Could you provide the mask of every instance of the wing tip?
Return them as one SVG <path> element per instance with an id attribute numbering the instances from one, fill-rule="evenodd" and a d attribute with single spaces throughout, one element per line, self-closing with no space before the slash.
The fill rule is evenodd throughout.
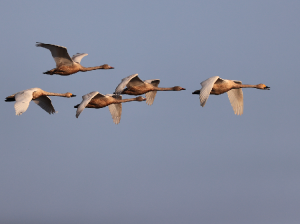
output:
<path id="1" fill-rule="evenodd" d="M 118 125 L 120 123 L 121 117 L 117 117 L 113 118 L 113 120 L 114 124 Z"/>
<path id="2" fill-rule="evenodd" d="M 68 49 L 66 47 L 58 45 L 51 44 L 47 44 L 39 42 L 36 42 L 35 46 L 36 44 L 36 47 L 45 47 L 46 45 L 50 45 L 53 46 Z M 44 44 L 45 46 L 43 46 Z"/>

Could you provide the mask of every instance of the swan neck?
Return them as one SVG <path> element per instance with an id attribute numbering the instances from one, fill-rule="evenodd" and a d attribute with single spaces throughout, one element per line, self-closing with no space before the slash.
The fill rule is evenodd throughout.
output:
<path id="1" fill-rule="evenodd" d="M 116 103 L 123 103 L 127 102 L 136 101 L 136 98 L 132 98 L 128 99 L 116 100 Z"/>
<path id="2" fill-rule="evenodd" d="M 154 91 L 172 91 L 175 89 L 172 87 L 154 87 L 154 89 L 153 87 Z"/>
<path id="3" fill-rule="evenodd" d="M 88 67 L 83 67 L 82 65 L 81 71 L 84 71 L 82 72 L 86 71 L 90 71 L 99 69 L 103 69 L 103 66 Z"/>
<path id="4" fill-rule="evenodd" d="M 50 96 L 54 96 L 67 97 L 68 93 L 56 93 L 48 92 L 44 91 L 43 94 L 43 95 Z"/>
<path id="5" fill-rule="evenodd" d="M 257 88 L 257 85 L 253 85 L 243 84 L 239 84 L 239 88 Z"/>

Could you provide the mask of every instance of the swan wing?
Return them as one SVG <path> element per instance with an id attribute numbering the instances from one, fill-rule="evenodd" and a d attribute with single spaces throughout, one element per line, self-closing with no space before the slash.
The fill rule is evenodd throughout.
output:
<path id="1" fill-rule="evenodd" d="M 136 76 L 130 80 L 127 84 L 126 87 L 129 88 L 133 86 L 139 86 L 144 85 L 144 82 L 137 76 Z"/>
<path id="2" fill-rule="evenodd" d="M 100 99 L 104 97 L 107 97 L 107 95 L 104 95 L 100 93 L 96 94 L 93 98 L 92 96 L 92 99 Z"/>
<path id="3" fill-rule="evenodd" d="M 111 114 L 113 121 L 115 124 L 119 124 L 120 122 L 122 111 L 122 104 L 120 103 L 116 104 L 112 104 L 108 105 L 109 110 Z M 116 95 L 106 94 L 108 95 L 115 98 L 115 99 L 122 100 L 122 95 Z"/>
<path id="4" fill-rule="evenodd" d="M 62 65 L 72 65 L 73 63 L 73 61 L 69 55 L 67 51 L 67 48 L 62 46 L 49 44 L 46 44 L 38 42 L 36 44 L 37 47 L 42 47 L 50 50 L 53 58 L 54 58 L 55 62 L 56 62 L 56 66 L 58 67 Z"/>
<path id="5" fill-rule="evenodd" d="M 151 84 L 156 87 L 158 87 L 159 83 L 160 83 L 160 79 L 153 79 L 149 80 L 144 80 L 145 83 L 147 83 Z"/>
<path id="6" fill-rule="evenodd" d="M 202 87 L 202 89 L 200 91 L 200 103 L 202 107 L 204 107 L 209 96 L 214 84 L 215 84 L 216 81 L 221 81 L 224 79 L 220 79 L 219 76 L 214 76 L 200 83 Z"/>
<path id="7" fill-rule="evenodd" d="M 50 114 L 56 113 L 55 112 L 55 110 L 52 104 L 51 99 L 47 96 L 43 95 L 39 97 L 33 100 L 33 101 L 43 109 Z"/>
<path id="8" fill-rule="evenodd" d="M 157 91 L 149 91 L 151 92 L 147 92 L 145 95 L 146 99 L 146 103 L 149 105 L 152 105 L 156 96 Z"/>
<path id="9" fill-rule="evenodd" d="M 121 93 L 126 86 L 127 86 L 127 88 L 131 87 L 132 86 L 136 86 L 143 85 L 144 83 L 138 76 L 138 74 L 134 74 L 132 75 L 131 75 L 122 79 L 120 84 L 116 87 L 115 93 L 117 94 L 121 94 Z"/>
<path id="10" fill-rule="evenodd" d="M 145 94 L 146 98 L 146 102 L 148 105 L 152 105 L 154 101 L 157 91 L 150 91 Z M 151 84 L 156 87 L 158 87 L 158 86 L 160 82 L 160 80 L 158 79 L 153 79 L 151 80 L 144 80 L 145 83 L 147 83 Z"/>
<path id="11" fill-rule="evenodd" d="M 80 114 L 85 108 L 89 102 L 90 102 L 92 98 L 98 94 L 100 94 L 99 92 L 95 91 L 92 92 L 83 96 L 82 97 L 83 100 L 82 101 L 78 107 L 76 113 L 76 118 L 78 118 Z M 101 95 L 103 96 L 102 93 Z"/>
<path id="12" fill-rule="evenodd" d="M 73 61 L 80 64 L 81 61 L 83 57 L 87 56 L 89 54 L 85 53 L 78 53 L 74 55 L 73 54 L 72 59 Z"/>
<path id="13" fill-rule="evenodd" d="M 16 115 L 20 115 L 26 111 L 28 109 L 30 101 L 32 100 L 32 95 L 35 90 L 36 92 L 36 89 L 34 88 L 26 90 L 22 91 L 21 91 L 15 94 L 15 98 L 16 104 L 15 102 L 14 107 L 15 109 Z"/>
<path id="14" fill-rule="evenodd" d="M 242 88 L 238 89 L 231 89 L 231 90 L 227 92 L 229 100 L 231 104 L 235 114 L 240 115 L 244 114 L 243 113 L 243 93 Z M 243 84 L 242 83 L 241 81 L 231 80 L 239 84 Z"/>

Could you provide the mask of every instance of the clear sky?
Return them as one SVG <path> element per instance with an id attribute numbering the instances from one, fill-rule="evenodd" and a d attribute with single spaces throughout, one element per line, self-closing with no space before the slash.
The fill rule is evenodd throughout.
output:
<path id="1" fill-rule="evenodd" d="M 1 96 L 0 179 L 0 223 L 31 224 L 43 223 L 48 224 L 56 223 L 163 224 L 201 223 L 210 224 L 300 224 L 300 136 L 299 120 L 300 46 L 300 1 L 220 1 L 113 1 L 53 1 L 0 1 L 1 59 L 0 91 Z M 144 102 L 124 103 L 120 125 L 114 125 L 108 109 L 85 109 L 77 120 L 74 106 L 82 101 L 81 96 L 92 91 L 98 91 L 103 94 L 113 93 L 122 78 L 138 72 L 140 79 L 161 79 L 160 87 L 182 86 L 188 90 L 179 92 L 158 92 L 153 105 L 149 106 Z M 200 88 L 200 82 L 212 76 L 219 76 L 225 79 L 241 80 L 245 84 L 263 83 L 271 87 L 270 91 L 244 89 L 244 115 L 235 116 L 226 93 L 219 96 L 210 96 L 204 108 L 200 107 L 199 97 L 191 93 Z M 101 70 L 79 73 L 66 77 L 42 74 L 56 66 L 49 50 L 35 47 L 36 42 L 50 43 L 67 47 L 70 55 L 77 53 L 89 53 L 80 63 L 85 67 L 106 64 L 114 66 L 115 70 Z M 78 96 L 74 98 L 50 97 L 58 114 L 50 115 L 32 102 L 26 112 L 20 116 L 15 115 L 13 103 L 3 102 L 6 96 L 32 87 L 38 87 L 51 92 L 70 92 Z"/>

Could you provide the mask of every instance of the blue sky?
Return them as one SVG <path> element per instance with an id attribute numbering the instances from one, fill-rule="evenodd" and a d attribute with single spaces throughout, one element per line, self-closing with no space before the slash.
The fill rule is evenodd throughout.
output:
<path id="1" fill-rule="evenodd" d="M 300 199 L 299 104 L 298 94 L 300 49 L 299 44 L 300 34 L 299 19 L 300 3 L 296 1 L 120 1 L 96 2 L 92 1 L 2 1 L 0 5 L 1 49 L 1 102 L 0 211 L 0 223 L 164 223 L 263 224 L 300 223 L 299 204 Z M 158 92 L 152 107 L 138 101 L 124 104 L 120 125 L 114 125 L 108 109 L 85 109 L 77 120 L 73 106 L 81 102 L 81 96 L 92 91 L 98 91 L 103 94 L 112 93 L 121 79 L 137 72 L 141 79 L 161 79 L 160 87 L 182 86 L 188 90 L 177 92 Z M 200 107 L 199 97 L 192 94 L 204 79 L 217 75 L 225 79 L 241 80 L 245 84 L 263 83 L 271 87 L 270 91 L 244 89 L 244 115 L 235 116 L 226 94 L 218 96 L 210 96 L 204 108 Z M 79 73 L 67 77 L 46 75 L 42 73 L 55 67 L 55 63 L 48 50 L 35 47 L 36 42 L 55 44 L 67 47 L 70 55 L 77 53 L 89 53 L 80 63 L 87 67 L 109 63 L 115 70 L 101 70 Z M 58 114 L 48 114 L 32 102 L 26 112 L 20 116 L 15 115 L 13 103 L 3 102 L 6 96 L 32 87 L 38 87 L 51 92 L 71 92 L 78 97 L 68 99 L 57 97 L 50 97 Z"/>

